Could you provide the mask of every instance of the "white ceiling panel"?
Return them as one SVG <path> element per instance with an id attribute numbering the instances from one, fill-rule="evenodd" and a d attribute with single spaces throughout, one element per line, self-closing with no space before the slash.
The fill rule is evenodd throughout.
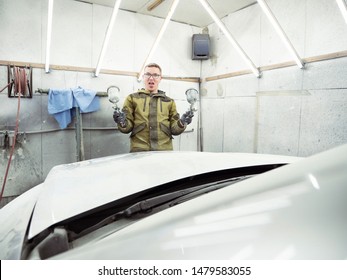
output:
<path id="1" fill-rule="evenodd" d="M 204 27 L 214 22 L 201 5 L 198 0 L 181 0 L 171 20 L 200 27 Z M 127 10 L 132 12 L 164 18 L 165 18 L 169 10 L 173 0 L 165 0 L 151 11 L 146 10 L 148 6 L 158 0 L 122 0 L 120 8 L 123 10 Z M 256 0 L 208 0 L 209 3 L 220 18 L 222 18 L 231 13 L 256 3 Z M 116 0 L 81 0 L 83 2 L 113 7 Z M 73 0 L 78 2 L 79 0 Z"/>

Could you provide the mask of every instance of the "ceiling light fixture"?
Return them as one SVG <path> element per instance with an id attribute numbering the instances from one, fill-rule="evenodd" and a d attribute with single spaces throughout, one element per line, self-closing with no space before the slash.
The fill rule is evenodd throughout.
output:
<path id="1" fill-rule="evenodd" d="M 296 63 L 300 68 L 304 68 L 304 64 L 287 36 L 283 30 L 272 12 L 267 4 L 264 0 L 257 0 L 258 3 L 268 18 L 278 34 L 294 58 L 294 59 Z"/>
<path id="2" fill-rule="evenodd" d="M 336 0 L 336 1 L 343 16 L 345 20 L 345 21 L 347 25 L 347 6 L 345 0 Z"/>
<path id="3" fill-rule="evenodd" d="M 145 66 L 148 64 L 151 59 L 153 54 L 157 47 L 165 31 L 178 4 L 179 0 L 174 0 L 171 6 L 167 16 L 163 24 L 155 41 L 139 73 L 138 77 L 138 81 L 141 81 L 141 78 L 143 74 Z"/>
<path id="4" fill-rule="evenodd" d="M 49 73 L 50 53 L 51 42 L 52 24 L 53 12 L 53 8 L 54 0 L 49 0 L 48 3 L 48 11 L 47 28 L 47 32 L 46 51 L 45 68 L 45 72 L 48 73 Z"/>
<path id="5" fill-rule="evenodd" d="M 151 11 L 161 4 L 161 3 L 165 1 L 163 0 L 155 0 L 154 2 L 147 7 L 147 11 Z"/>
<path id="6" fill-rule="evenodd" d="M 107 30 L 105 35 L 104 40 L 99 58 L 95 72 L 95 76 L 97 77 L 99 75 L 101 68 L 102 63 L 106 52 L 109 41 L 112 31 L 117 14 L 121 3 L 121 0 L 117 0 L 115 3 L 113 10 Z"/>
<path id="7" fill-rule="evenodd" d="M 236 50 L 241 56 L 245 61 L 251 69 L 254 74 L 258 77 L 260 77 L 260 73 L 259 70 L 247 55 L 245 52 L 231 34 L 226 27 L 219 18 L 215 12 L 206 0 L 198 0 L 201 4 L 209 14 L 217 25 L 221 30 Z"/>

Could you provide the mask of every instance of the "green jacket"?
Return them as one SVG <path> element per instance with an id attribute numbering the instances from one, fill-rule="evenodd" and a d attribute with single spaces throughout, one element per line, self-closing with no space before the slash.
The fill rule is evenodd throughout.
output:
<path id="1" fill-rule="evenodd" d="M 175 101 L 167 96 L 166 96 L 164 91 L 158 91 L 158 93 L 151 93 L 143 89 L 131 94 L 126 98 L 122 111 L 126 114 L 127 123 L 125 127 L 118 126 L 119 131 L 123 133 L 127 133 L 131 132 L 130 138 L 131 142 L 130 152 L 147 151 L 173 150 L 172 139 L 173 139 L 172 135 L 179 135 L 185 130 L 186 125 L 183 126 L 180 120 L 179 114 L 177 112 Z"/>

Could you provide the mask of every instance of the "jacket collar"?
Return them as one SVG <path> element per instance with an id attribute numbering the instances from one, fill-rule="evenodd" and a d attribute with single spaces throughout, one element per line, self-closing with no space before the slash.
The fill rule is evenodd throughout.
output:
<path id="1" fill-rule="evenodd" d="M 158 90 L 158 93 L 150 93 L 147 89 L 146 91 L 143 87 L 142 89 L 137 92 L 139 93 L 143 93 L 150 96 L 150 95 L 154 95 L 158 97 L 166 97 L 165 92 L 160 90 Z"/>

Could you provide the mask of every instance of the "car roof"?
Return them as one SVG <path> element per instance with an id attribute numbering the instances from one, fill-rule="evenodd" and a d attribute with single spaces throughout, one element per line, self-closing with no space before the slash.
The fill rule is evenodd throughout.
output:
<path id="1" fill-rule="evenodd" d="M 300 159 L 299 157 L 242 153 L 182 152 L 166 151 L 168 152 L 148 152 L 124 154 L 56 166 L 50 171 L 43 184 L 42 190 L 37 199 L 28 234 L 29 239 L 38 234 L 52 225 L 123 197 L 166 183 L 191 176 L 215 171 L 241 167 L 262 165 L 266 164 L 291 163 Z"/>

